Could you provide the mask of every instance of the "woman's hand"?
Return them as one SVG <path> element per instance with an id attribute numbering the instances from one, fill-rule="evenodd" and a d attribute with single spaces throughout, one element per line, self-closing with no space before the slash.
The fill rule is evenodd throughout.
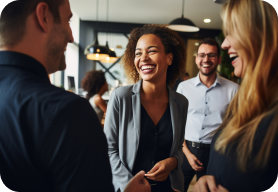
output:
<path id="1" fill-rule="evenodd" d="M 164 160 L 160 161 L 154 165 L 154 167 L 146 174 L 145 175 L 147 178 L 156 181 L 162 181 L 166 180 L 171 170 L 173 170 L 177 165 L 177 159 L 175 157 L 171 157 Z"/>
<path id="2" fill-rule="evenodd" d="M 229 192 L 229 191 L 220 185 L 217 185 L 214 176 L 206 175 L 200 178 L 194 186 L 193 192 Z"/>

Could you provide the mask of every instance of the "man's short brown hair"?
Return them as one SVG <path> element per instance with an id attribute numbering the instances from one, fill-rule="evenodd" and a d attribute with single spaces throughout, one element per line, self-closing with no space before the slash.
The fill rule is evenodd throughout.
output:
<path id="1" fill-rule="evenodd" d="M 216 40 L 211 38 L 205 38 L 205 40 L 204 38 L 200 44 L 199 43 L 198 49 L 199 51 L 200 46 L 203 44 L 207 44 L 213 46 L 215 46 L 217 49 L 217 53 L 219 58 L 220 56 L 220 47 Z"/>
<path id="2" fill-rule="evenodd" d="M 0 47 L 6 46 L 11 47 L 12 47 L 21 41 L 25 33 L 25 26 L 27 17 L 35 10 L 37 6 L 40 2 L 44 2 L 48 4 L 49 9 L 53 15 L 54 19 L 54 22 L 59 23 L 60 21 L 59 6 L 66 0 L 17 0 L 8 4 L 3 10 L 1 14 L 0 21 Z"/>

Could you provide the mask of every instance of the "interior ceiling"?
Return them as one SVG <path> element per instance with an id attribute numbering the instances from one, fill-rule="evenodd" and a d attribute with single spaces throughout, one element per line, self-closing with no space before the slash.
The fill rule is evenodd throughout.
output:
<path id="1" fill-rule="evenodd" d="M 167 24 L 174 19 L 181 17 L 182 13 L 182 0 L 109 0 L 109 16 L 108 21 L 111 22 L 138 23 L 148 24 L 152 23 L 157 24 Z M 184 5 L 184 17 L 190 19 L 197 27 L 209 29 L 221 29 L 222 25 L 222 21 L 220 15 L 221 5 L 213 2 L 213 0 L 185 0 Z M 80 18 L 81 20 L 92 21 L 96 21 L 96 10 L 97 0 L 70 0 L 71 8 Z M 99 0 L 98 13 L 98 21 L 106 21 L 107 5 L 107 0 Z M 204 19 L 208 18 L 211 19 L 211 23 L 204 23 Z"/>

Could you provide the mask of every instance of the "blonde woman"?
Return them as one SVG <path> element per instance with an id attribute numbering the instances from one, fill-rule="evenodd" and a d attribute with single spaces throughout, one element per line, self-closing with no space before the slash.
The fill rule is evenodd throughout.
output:
<path id="1" fill-rule="evenodd" d="M 200 191 L 204 192 L 208 191 L 253 192 L 266 190 L 272 186 L 277 179 L 278 167 L 278 62 L 278 23 L 277 14 L 272 6 L 264 1 L 256 0 L 231 0 L 224 5 L 222 15 L 226 37 L 222 45 L 222 49 L 227 49 L 230 56 L 234 58 L 233 63 L 235 75 L 243 78 L 242 84 L 237 94 L 228 108 L 226 116 L 218 131 L 214 136 L 207 173 L 210 176 L 203 176 L 197 183 L 194 188 L 196 192 Z"/>

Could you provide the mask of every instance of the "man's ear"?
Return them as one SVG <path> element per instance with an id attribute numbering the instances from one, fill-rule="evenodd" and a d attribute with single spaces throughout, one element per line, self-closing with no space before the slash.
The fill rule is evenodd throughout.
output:
<path id="1" fill-rule="evenodd" d="M 173 58 L 173 53 L 169 53 L 168 55 L 167 53 L 167 64 L 170 65 L 172 64 Z"/>
<path id="2" fill-rule="evenodd" d="M 44 32 L 48 32 L 49 30 L 50 16 L 49 12 L 49 8 L 47 4 L 43 2 L 41 2 L 37 5 L 36 10 L 36 17 L 38 21 L 39 26 L 40 26 L 43 31 Z"/>
<path id="3" fill-rule="evenodd" d="M 196 66 L 198 62 L 197 61 L 198 57 L 197 59 L 197 55 L 196 54 L 195 61 Z"/>

